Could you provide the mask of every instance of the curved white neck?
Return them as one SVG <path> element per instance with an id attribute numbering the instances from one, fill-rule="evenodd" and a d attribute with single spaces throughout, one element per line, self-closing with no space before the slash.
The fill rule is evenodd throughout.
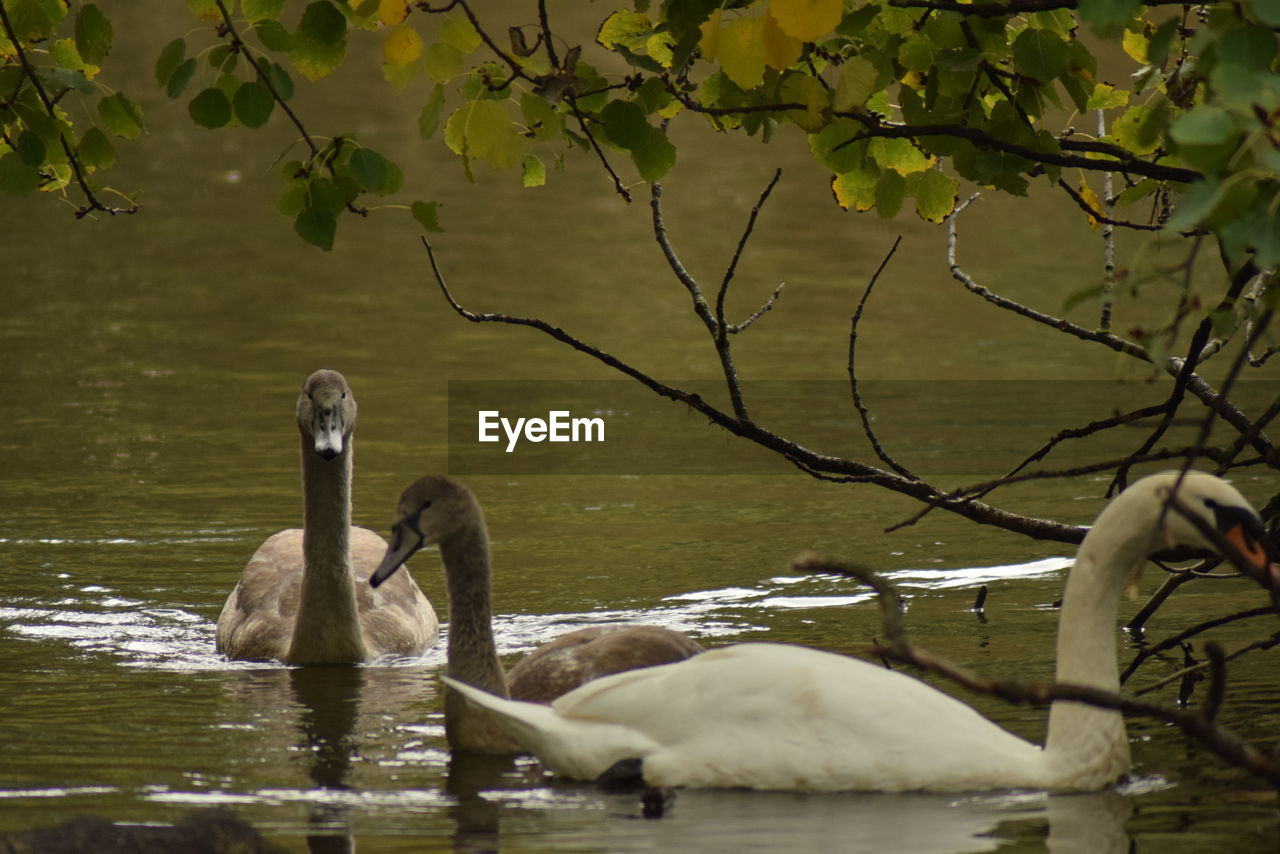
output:
<path id="1" fill-rule="evenodd" d="M 1083 540 L 1067 580 L 1059 621 L 1056 679 L 1058 683 L 1090 687 L 1114 693 L 1120 689 L 1117 655 L 1117 623 L 1119 599 L 1132 572 L 1145 558 L 1150 548 L 1152 524 L 1150 504 L 1134 505 L 1112 502 Z M 1060 700 L 1051 706 L 1045 750 L 1047 759 L 1060 776 L 1075 778 L 1099 776 L 1105 785 L 1129 767 L 1129 748 L 1123 717 L 1119 712 Z"/>
<path id="2" fill-rule="evenodd" d="M 301 450 L 304 503 L 303 543 L 304 571 L 289 658 L 289 663 L 304 664 L 313 661 L 362 661 L 368 658 L 358 614 L 350 548 L 351 512 L 351 483 L 353 464 L 353 442 L 349 436 L 340 455 L 327 461 L 314 452 L 313 442 L 304 433 Z"/>

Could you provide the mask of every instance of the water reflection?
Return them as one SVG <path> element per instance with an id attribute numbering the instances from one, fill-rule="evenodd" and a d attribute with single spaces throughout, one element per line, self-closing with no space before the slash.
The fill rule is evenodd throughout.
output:
<path id="1" fill-rule="evenodd" d="M 354 730 L 360 712 L 361 692 L 366 681 L 363 668 L 344 666 L 325 667 L 299 668 L 288 671 L 289 682 L 295 699 L 303 711 L 297 727 L 310 755 L 309 777 L 320 790 L 350 790 L 347 779 L 355 746 Z M 354 849 L 350 830 L 347 803 L 322 802 L 311 804 L 308 813 L 308 824 L 315 830 L 306 835 L 308 850 L 317 854 L 344 854 Z"/>

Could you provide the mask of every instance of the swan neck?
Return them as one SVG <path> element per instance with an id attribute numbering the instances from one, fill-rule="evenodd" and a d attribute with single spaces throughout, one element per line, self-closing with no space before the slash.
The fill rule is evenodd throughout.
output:
<path id="1" fill-rule="evenodd" d="M 314 452 L 313 443 L 304 433 L 302 440 L 301 455 L 304 503 L 303 538 L 304 571 L 290 654 L 290 663 L 307 663 L 311 661 L 361 661 L 368 657 L 359 620 L 350 548 L 351 520 L 351 484 L 353 465 L 353 444 L 349 436 L 340 455 L 328 461 Z"/>
<path id="2" fill-rule="evenodd" d="M 504 697 L 508 696 L 505 675 L 498 657 L 491 621 L 491 575 L 488 536 L 482 521 L 477 521 L 440 544 L 441 557 L 445 570 L 450 606 L 448 640 L 448 674 L 452 677 Z"/>
<path id="3" fill-rule="evenodd" d="M 1118 602 L 1129 577 L 1148 552 L 1154 519 L 1135 518 L 1135 511 L 1146 512 L 1146 508 L 1112 504 L 1104 512 L 1082 542 L 1067 580 L 1059 621 L 1056 682 L 1088 687 L 1115 693 L 1120 689 L 1117 640 Z M 1046 751 L 1063 776 L 1076 780 L 1100 780 L 1099 786 L 1112 781 L 1128 768 L 1129 748 L 1122 715 L 1118 712 L 1060 700 L 1051 705 Z"/>

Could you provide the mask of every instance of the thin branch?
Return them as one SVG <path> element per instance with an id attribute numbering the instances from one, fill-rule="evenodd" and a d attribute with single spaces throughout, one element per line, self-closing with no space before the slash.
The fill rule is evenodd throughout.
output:
<path id="1" fill-rule="evenodd" d="M 659 395 L 685 404 L 722 429 L 782 456 L 813 476 L 855 478 L 924 502 L 935 500 L 942 493 L 932 485 L 903 477 L 868 464 L 816 452 L 761 427 L 755 422 L 730 415 L 703 400 L 700 395 L 661 383 L 633 366 L 541 319 L 519 317 L 497 313 L 470 312 L 454 299 L 437 264 L 432 246 L 424 237 L 422 241 L 430 260 L 431 269 L 441 292 L 453 310 L 466 320 L 476 323 L 493 322 L 529 327 L 538 330 L 636 380 Z M 1037 539 L 1077 543 L 1083 538 L 1084 528 L 1015 513 L 977 501 L 943 505 L 946 509 L 980 524 L 992 525 Z"/>
<path id="2" fill-rule="evenodd" d="M 960 268 L 956 260 L 957 234 L 956 224 L 958 216 L 967 206 L 968 202 L 958 207 L 947 218 L 948 235 L 947 246 L 947 261 L 953 277 L 967 289 L 991 303 L 1016 314 L 1080 339 L 1102 344 L 1113 350 L 1147 362 L 1154 361 L 1145 348 L 1108 332 L 1091 330 L 1033 309 L 996 294 L 978 283 Z"/>
<path id="3" fill-rule="evenodd" d="M 771 310 L 779 297 L 786 282 L 779 285 L 759 308 L 740 323 L 727 325 L 726 329 L 729 334 L 736 334 L 746 330 L 765 314 Z"/>
<path id="4" fill-rule="evenodd" d="M 729 326 L 725 320 L 725 300 L 739 261 L 754 228 L 760 211 L 780 179 L 782 172 L 781 168 L 777 168 L 773 176 L 761 194 L 751 211 L 746 225 L 724 274 L 717 296 L 715 313 L 717 346 L 721 346 L 725 337 L 729 332 Z"/>
<path id="5" fill-rule="evenodd" d="M 1162 688 L 1171 683 L 1180 681 L 1205 669 L 1209 666 L 1209 662 L 1200 662 L 1181 669 L 1152 683 L 1134 690 L 1134 696 L 1146 695 Z M 1280 631 L 1269 637 L 1252 642 L 1226 656 L 1224 661 L 1229 662 L 1255 651 L 1266 651 L 1280 644 Z M 1270 614 L 1274 613 L 1269 609 L 1265 609 L 1265 613 Z"/>
<path id="6" fill-rule="evenodd" d="M 848 353 L 848 372 L 852 401 L 862 424 L 863 431 L 877 457 L 896 472 L 906 478 L 918 480 L 916 475 L 896 461 L 884 448 L 872 426 L 869 412 L 862 399 L 856 368 L 856 355 L 857 329 L 867 302 L 881 274 L 897 250 L 903 237 L 899 234 L 867 284 L 850 322 Z"/>
<path id="7" fill-rule="evenodd" d="M 1123 220 L 1117 220 L 1098 210 L 1063 179 L 1059 178 L 1058 186 L 1066 192 L 1087 215 L 1107 227 L 1121 227 L 1135 230 L 1152 231 L 1161 231 L 1164 226 L 1139 223 Z M 1108 322 L 1101 325 L 1105 329 L 1109 327 L 1109 317 Z M 1104 177 L 1111 174 L 1104 172 Z"/>
<path id="8" fill-rule="evenodd" d="M 723 298 L 731 275 L 731 271 L 738 257 L 736 252 L 721 288 L 715 316 L 703 295 L 699 284 L 681 263 L 668 237 L 662 210 L 662 185 L 654 181 L 651 185 L 651 204 L 653 232 L 670 268 L 692 297 L 694 310 L 712 337 L 735 415 L 740 421 L 748 421 L 749 417 L 728 339 L 728 333 L 723 318 Z M 762 195 L 751 217 L 739 245 L 739 252 L 752 231 L 759 207 L 767 198 L 780 174 L 780 169 Z"/>
<path id="9" fill-rule="evenodd" d="M 566 95 L 566 99 L 576 118 L 583 133 L 587 138 L 595 153 L 613 182 L 615 190 L 628 204 L 633 200 L 631 194 L 609 162 L 607 157 L 601 148 L 587 124 L 586 120 L 577 105 L 575 97 Z"/>

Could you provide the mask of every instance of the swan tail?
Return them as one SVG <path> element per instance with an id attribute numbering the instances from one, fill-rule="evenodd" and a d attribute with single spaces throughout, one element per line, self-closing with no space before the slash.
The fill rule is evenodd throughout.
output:
<path id="1" fill-rule="evenodd" d="M 551 706 L 502 698 L 447 676 L 442 681 L 484 712 L 525 750 L 537 756 L 547 768 L 560 775 L 580 780 L 593 780 L 620 759 L 641 759 L 659 748 L 648 738 L 624 726 L 581 719 L 561 714 Z"/>

